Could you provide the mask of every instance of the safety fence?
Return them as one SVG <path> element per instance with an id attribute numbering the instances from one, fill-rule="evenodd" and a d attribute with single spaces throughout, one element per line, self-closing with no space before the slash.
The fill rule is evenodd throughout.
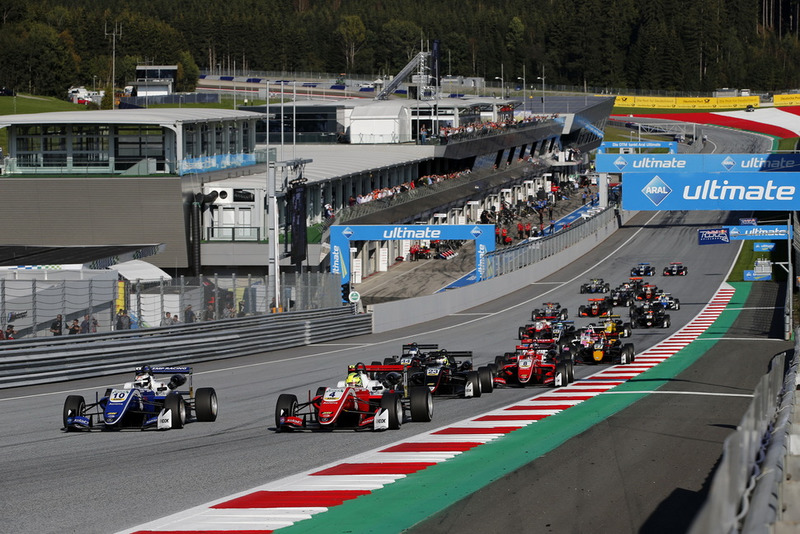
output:
<path id="1" fill-rule="evenodd" d="M 0 345 L 0 388 L 7 388 L 110 375 L 130 371 L 138 364 L 165 365 L 181 365 L 236 357 L 329 341 L 345 337 L 367 334 L 372 332 L 372 317 L 365 314 L 356 314 L 352 306 L 248 317 L 153 329 L 10 341 Z"/>
<path id="2" fill-rule="evenodd" d="M 484 268 L 481 279 L 485 280 L 504 275 L 536 263 L 578 243 L 585 238 L 596 233 L 612 221 L 617 215 L 617 209 L 599 209 L 587 217 L 579 219 L 554 234 L 539 238 L 533 238 L 522 242 L 516 245 L 497 250 L 487 254 L 484 260 Z"/>
<path id="3" fill-rule="evenodd" d="M 787 367 L 786 360 L 787 356 L 784 352 L 773 359 L 768 373 L 762 377 L 754 393 L 753 399 L 735 432 L 724 441 L 722 457 L 712 480 L 707 500 L 695 519 L 690 530 L 690 534 L 727 534 L 736 532 L 761 533 L 771 532 L 770 526 L 779 519 L 781 487 L 784 476 L 787 450 L 790 442 L 792 408 L 795 401 L 795 387 L 799 358 L 800 343 L 796 343 L 793 357 Z M 799 329 L 795 333 L 796 339 L 800 333 Z"/>
<path id="4" fill-rule="evenodd" d="M 104 332 L 121 329 L 138 329 L 215 319 L 224 319 L 289 311 L 310 310 L 340 306 L 340 285 L 337 276 L 326 273 L 281 273 L 277 298 L 274 278 L 267 276 L 237 276 L 185 277 L 154 281 L 118 281 L 116 271 L 39 271 L 17 271 L 8 278 L 0 279 L 0 325 L 4 332 L 9 324 L 17 333 L 15 338 L 52 336 L 52 328 L 61 314 L 61 333 L 67 335 L 75 321 L 79 327 L 88 319 L 88 327 L 81 333 Z M 168 311 L 171 319 L 165 320 Z"/>

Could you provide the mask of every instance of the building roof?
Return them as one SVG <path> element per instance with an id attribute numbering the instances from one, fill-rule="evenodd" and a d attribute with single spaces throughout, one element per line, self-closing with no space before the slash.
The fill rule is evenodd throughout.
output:
<path id="1" fill-rule="evenodd" d="M 266 118 L 265 114 L 245 111 L 210 108 L 149 108 L 147 109 L 130 109 L 51 112 L 0 116 L 0 127 L 7 127 L 11 125 L 44 124 L 146 124 L 151 125 L 174 124 L 185 122 L 208 122 L 249 118 L 262 119 Z"/>

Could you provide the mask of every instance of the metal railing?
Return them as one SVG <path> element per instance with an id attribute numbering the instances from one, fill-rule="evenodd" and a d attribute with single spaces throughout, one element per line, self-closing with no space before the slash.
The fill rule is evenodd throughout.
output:
<path id="1" fill-rule="evenodd" d="M 28 340 L 7 341 L 0 345 L 0 388 L 7 388 L 110 375 L 130 371 L 136 364 L 169 365 L 186 364 L 230 358 L 323 342 L 357 335 L 370 334 L 372 330 L 372 316 L 364 314 L 356 314 L 352 306 L 304 312 L 286 313 L 183 325 L 179 327 L 92 334 L 83 336 L 66 336 Z"/>
<path id="2" fill-rule="evenodd" d="M 795 401 L 795 382 L 797 374 L 800 343 L 796 343 L 793 357 L 787 373 L 785 366 L 786 352 L 773 358 L 768 373 L 762 377 L 754 392 L 753 399 L 735 432 L 724 441 L 722 457 L 714 475 L 707 500 L 696 517 L 689 532 L 693 534 L 727 534 L 735 532 L 770 532 L 769 528 L 778 518 L 780 487 L 782 481 L 791 425 L 791 408 Z M 800 335 L 800 329 L 794 335 Z"/>
<path id="3" fill-rule="evenodd" d="M 576 244 L 588 236 L 594 234 L 607 225 L 617 216 L 617 209 L 610 208 L 599 210 L 587 219 L 582 218 L 573 223 L 567 228 L 559 231 L 552 235 L 523 242 L 516 245 L 491 252 L 486 255 L 484 265 L 484 271 L 481 278 L 485 280 L 513 272 L 540 261 Z"/>

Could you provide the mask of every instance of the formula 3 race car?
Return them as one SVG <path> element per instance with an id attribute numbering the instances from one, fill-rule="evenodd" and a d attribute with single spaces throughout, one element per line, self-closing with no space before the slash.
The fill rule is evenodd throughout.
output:
<path id="1" fill-rule="evenodd" d="M 600 278 L 592 278 L 589 282 L 585 283 L 580 286 L 580 294 L 589 293 L 608 293 L 610 289 L 610 284 L 605 282 Z"/>
<path id="2" fill-rule="evenodd" d="M 275 409 L 275 428 L 276 432 L 296 430 L 332 430 L 336 429 L 373 430 L 399 429 L 408 414 L 413 422 L 430 422 L 433 416 L 433 402 L 431 392 L 423 386 L 415 387 L 408 386 L 407 366 L 366 365 L 361 362 L 348 368 L 348 377 L 333 387 L 319 387 L 313 397 L 309 394 L 309 400 L 301 403 L 295 394 L 280 394 Z M 397 367 L 407 370 L 402 374 L 395 372 Z"/>
<path id="3" fill-rule="evenodd" d="M 554 387 L 561 387 L 567 385 L 574 380 L 573 360 L 569 349 L 559 349 L 559 345 L 551 341 L 524 343 L 516 347 L 516 352 L 496 357 L 494 365 L 496 368 L 495 385 L 502 386 L 514 384 L 523 387 L 529 384 L 536 384 Z"/>
<path id="4" fill-rule="evenodd" d="M 594 299 L 588 299 L 588 304 L 579 306 L 578 311 L 578 315 L 582 317 L 598 317 L 611 315 L 613 311 L 613 307 L 607 300 L 600 298 L 596 298 Z"/>
<path id="5" fill-rule="evenodd" d="M 593 364 L 608 363 L 628 364 L 634 361 L 635 353 L 633 343 L 622 343 L 619 335 L 606 333 L 603 328 L 591 324 L 581 331 L 579 339 L 573 346 L 573 356 L 575 363 Z"/>
<path id="6" fill-rule="evenodd" d="M 192 386 L 192 368 L 187 366 L 152 367 L 145 365 L 136 368 L 133 382 L 126 383 L 120 388 L 108 389 L 102 397 L 96 394 L 96 401 L 87 405 L 83 396 L 71 395 L 66 398 L 63 410 L 63 422 L 65 431 L 101 429 L 106 430 L 118 430 L 124 428 L 146 429 L 151 428 L 163 429 L 182 428 L 185 423 L 193 421 L 215 422 L 219 406 L 214 388 L 199 388 L 195 391 Z M 172 375 L 167 382 L 156 380 L 160 375 Z"/>
<path id="7" fill-rule="evenodd" d="M 668 266 L 664 267 L 662 274 L 664 276 L 684 276 L 688 274 L 688 268 L 680 262 L 671 262 Z"/>
<path id="8" fill-rule="evenodd" d="M 568 319 L 568 312 L 567 308 L 562 308 L 559 302 L 547 302 L 543 304 L 541 308 L 537 308 L 532 311 L 531 317 L 531 321 L 535 321 L 546 320 L 550 321 L 555 320 L 564 320 Z"/>
<path id="9" fill-rule="evenodd" d="M 638 264 L 631 269 L 630 274 L 632 277 L 651 276 L 655 276 L 655 268 L 649 263 L 643 262 Z"/>
<path id="10" fill-rule="evenodd" d="M 657 327 L 668 328 L 670 325 L 670 315 L 666 313 L 665 308 L 657 304 L 651 304 L 646 302 L 639 305 L 630 307 L 630 320 L 632 328 L 646 328 Z"/>
<path id="11" fill-rule="evenodd" d="M 490 393 L 493 389 L 493 372 L 488 366 L 482 367 L 475 371 L 473 365 L 473 355 L 471 351 L 448 351 L 435 345 L 422 345 L 412 344 L 417 347 L 437 347 L 429 352 L 421 352 L 417 355 L 411 356 L 407 355 L 407 347 L 411 345 L 403 345 L 404 355 L 398 360 L 386 359 L 383 366 L 391 371 L 397 372 L 401 371 L 403 365 L 408 368 L 410 386 L 418 386 L 425 385 L 434 396 L 471 397 L 479 397 L 484 393 Z"/>

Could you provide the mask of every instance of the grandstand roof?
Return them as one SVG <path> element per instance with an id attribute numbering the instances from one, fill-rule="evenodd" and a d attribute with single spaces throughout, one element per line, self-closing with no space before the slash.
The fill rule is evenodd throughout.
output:
<path id="1" fill-rule="evenodd" d="M 264 114 L 246 111 L 220 109 L 212 108 L 149 108 L 147 109 L 130 109 L 51 112 L 0 116 L 0 127 L 6 127 L 11 125 L 34 124 L 73 124 L 77 123 L 86 124 L 146 124 L 150 125 L 175 124 L 185 122 L 201 122 L 252 118 L 261 119 L 265 118 Z"/>

